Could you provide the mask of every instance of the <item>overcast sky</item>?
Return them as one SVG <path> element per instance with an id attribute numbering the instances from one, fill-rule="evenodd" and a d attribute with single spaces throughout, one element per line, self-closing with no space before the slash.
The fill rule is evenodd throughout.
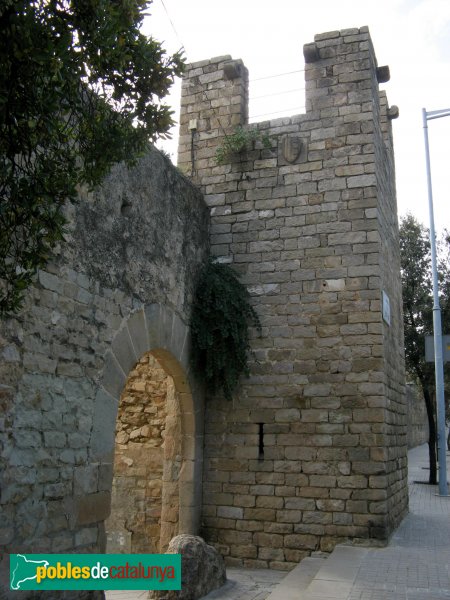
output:
<path id="1" fill-rule="evenodd" d="M 387 92 L 389 104 L 399 106 L 401 116 L 393 122 L 397 180 L 397 198 L 400 216 L 410 211 L 425 225 L 429 225 L 422 115 L 422 107 L 428 111 L 450 108 L 450 0 L 319 0 L 307 2 L 300 0 L 153 0 L 150 10 L 151 16 L 146 19 L 144 31 L 163 43 L 170 53 L 184 46 L 187 61 L 191 62 L 225 54 L 242 59 L 250 73 L 250 97 L 267 96 L 250 101 L 250 117 L 255 116 L 252 121 L 261 121 L 304 112 L 304 72 L 298 72 L 288 76 L 265 79 L 260 78 L 304 69 L 303 44 L 312 42 L 315 34 L 328 31 L 369 25 L 379 66 L 389 65 L 392 79 L 381 86 Z M 450 116 L 429 122 L 432 175 L 436 229 L 450 228 Z M 175 85 L 171 99 L 174 109 L 179 106 L 179 85 Z M 173 144 L 165 147 L 176 157 Z"/>

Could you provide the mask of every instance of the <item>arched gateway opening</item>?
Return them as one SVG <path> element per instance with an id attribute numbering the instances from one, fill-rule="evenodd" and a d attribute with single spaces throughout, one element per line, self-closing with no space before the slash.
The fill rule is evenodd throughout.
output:
<path id="1" fill-rule="evenodd" d="M 203 395 L 201 389 L 188 375 L 188 328 L 172 310 L 162 305 L 151 305 L 132 315 L 115 337 L 103 371 L 102 391 L 98 394 L 97 411 L 93 433 L 93 450 L 105 467 L 114 462 L 111 486 L 111 512 L 105 521 L 106 539 L 106 553 L 142 553 L 165 552 L 171 538 L 180 533 L 197 534 L 200 520 L 203 435 Z"/>
<path id="2" fill-rule="evenodd" d="M 151 353 L 146 353 L 138 362 L 129 375 L 119 402 L 115 443 L 114 472 L 111 501 L 111 514 L 106 523 L 107 553 L 157 553 L 166 551 L 170 539 L 179 533 L 179 478 L 182 465 L 182 439 L 180 399 L 172 377 L 168 375 Z"/>

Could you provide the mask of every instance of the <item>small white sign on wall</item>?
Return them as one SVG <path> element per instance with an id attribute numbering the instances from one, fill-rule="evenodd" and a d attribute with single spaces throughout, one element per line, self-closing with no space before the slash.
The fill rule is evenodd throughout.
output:
<path id="1" fill-rule="evenodd" d="M 390 301 L 389 297 L 385 291 L 383 289 L 382 294 L 382 309 L 383 319 L 390 327 L 391 323 L 391 318 Z"/>

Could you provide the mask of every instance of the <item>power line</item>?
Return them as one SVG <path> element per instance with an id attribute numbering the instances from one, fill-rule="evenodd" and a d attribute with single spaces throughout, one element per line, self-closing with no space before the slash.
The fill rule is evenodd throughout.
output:
<path id="1" fill-rule="evenodd" d="M 182 48 L 186 51 L 186 47 L 183 42 L 172 20 L 165 4 L 164 0 L 160 0 L 168 19 L 173 30 Z M 253 79 L 250 79 L 250 82 L 263 80 L 280 77 L 292 74 L 303 72 L 306 70 L 304 69 L 301 69 L 288 72 L 261 77 Z"/>
<path id="2" fill-rule="evenodd" d="M 301 69 L 293 71 L 277 74 L 261 77 L 253 79 L 250 79 L 250 83 L 256 81 L 264 80 L 274 78 L 280 77 L 292 74 L 303 72 L 306 70 L 304 69 Z"/>
<path id="3" fill-rule="evenodd" d="M 282 77 L 293 74 L 304 72 L 306 69 L 299 69 L 293 71 L 270 75 L 258 78 L 252 79 L 248 83 Z M 261 117 L 269 116 L 288 112 L 292 114 L 294 112 L 301 109 L 304 110 L 304 106 L 268 113 L 260 114 L 247 117 L 249 120 Z M 181 38 L 176 29 L 165 4 L 164 0 L 160 0 L 172 28 L 183 50 L 186 51 L 186 48 Z M 273 96 L 281 95 L 297 91 L 304 91 L 305 88 L 297 88 L 287 91 L 253 97 L 249 98 L 252 99 L 263 98 Z M 219 115 L 213 106 L 211 106 L 212 110 L 225 137 L 228 137 L 224 129 Z M 202 94 L 209 103 L 212 100 L 208 97 L 207 90 L 203 90 Z"/>
<path id="4" fill-rule="evenodd" d="M 222 131 L 225 137 L 228 137 L 222 124 L 220 116 L 212 104 L 211 99 L 208 97 L 207 90 L 202 90 L 202 94 L 205 99 L 209 102 L 212 110 L 214 114 L 217 119 L 219 127 Z M 160 1 L 165 11 L 169 21 L 176 36 L 181 45 L 183 50 L 186 51 L 186 48 L 184 44 L 175 27 L 163 0 Z"/>
<path id="5" fill-rule="evenodd" d="M 302 87 L 304 88 L 296 88 L 289 90 L 274 93 L 257 96 L 250 96 L 250 100 L 252 100 L 269 97 L 281 95 L 295 92 L 299 91 L 303 91 L 307 88 Z"/>
<path id="6" fill-rule="evenodd" d="M 163 7 L 171 26 L 181 46 L 181 50 L 185 50 L 185 46 L 182 41 L 175 27 L 163 0 L 161 0 L 161 3 Z"/>
<path id="7" fill-rule="evenodd" d="M 267 116 L 270 116 L 275 114 L 279 114 L 283 113 L 288 112 L 291 114 L 295 114 L 295 111 L 302 109 L 303 111 L 305 108 L 305 106 L 299 106 L 301 107 L 296 107 L 289 109 L 284 109 L 284 110 L 267 113 L 255 115 L 252 115 L 248 118 L 251 119 Z"/>

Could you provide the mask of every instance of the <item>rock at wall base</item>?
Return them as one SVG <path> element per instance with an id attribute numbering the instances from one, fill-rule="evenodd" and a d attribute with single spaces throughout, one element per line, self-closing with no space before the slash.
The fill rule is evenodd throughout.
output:
<path id="1" fill-rule="evenodd" d="M 211 591 L 224 585 L 226 581 L 225 565 L 222 557 L 213 547 L 209 545 L 200 537 L 187 534 L 182 534 L 172 539 L 166 553 L 182 554 L 182 589 L 178 591 L 153 591 L 149 593 L 149 598 L 153 600 L 196 600 L 201 598 Z"/>

